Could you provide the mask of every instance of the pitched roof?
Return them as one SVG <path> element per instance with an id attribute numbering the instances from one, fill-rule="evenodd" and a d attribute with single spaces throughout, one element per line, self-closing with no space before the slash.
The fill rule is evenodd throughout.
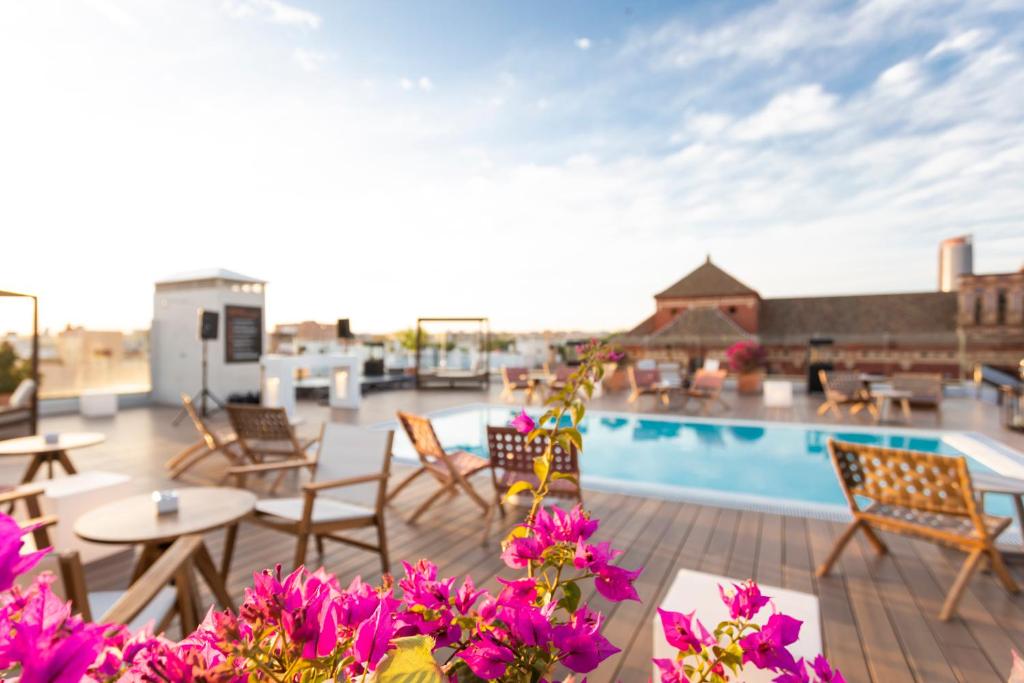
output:
<path id="1" fill-rule="evenodd" d="M 225 280 L 234 282 L 253 283 L 266 283 L 263 280 L 221 268 L 208 268 L 180 273 L 158 280 L 155 284 L 163 284 L 189 282 L 208 280 Z"/>
<path id="2" fill-rule="evenodd" d="M 762 300 L 759 315 L 759 333 L 763 340 L 777 343 L 786 340 L 803 344 L 813 336 L 830 337 L 847 341 L 859 338 L 877 338 L 885 336 L 946 341 L 955 338 L 957 311 L 957 296 L 955 292 L 927 292 L 919 293 L 768 299 Z"/>
<path id="3" fill-rule="evenodd" d="M 713 307 L 699 307 L 684 310 L 667 325 L 651 336 L 650 341 L 658 343 L 732 342 L 754 338 L 718 309 Z"/>
<path id="4" fill-rule="evenodd" d="M 704 263 L 671 286 L 655 296 L 656 299 L 663 298 L 677 298 L 746 295 L 757 295 L 756 291 L 741 282 L 711 262 L 709 255 Z"/>

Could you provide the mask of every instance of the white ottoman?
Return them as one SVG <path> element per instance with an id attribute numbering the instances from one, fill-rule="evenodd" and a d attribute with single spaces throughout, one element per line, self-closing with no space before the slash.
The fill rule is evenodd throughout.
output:
<path id="1" fill-rule="evenodd" d="M 50 537 L 56 551 L 78 550 L 83 563 L 109 556 L 123 550 L 122 546 L 90 543 L 79 539 L 73 532 L 74 524 L 79 516 L 103 504 L 138 493 L 131 485 L 131 478 L 125 474 L 99 471 L 89 471 L 41 482 L 44 492 L 41 503 L 45 514 L 58 516 L 58 524 L 50 529 Z"/>
<path id="2" fill-rule="evenodd" d="M 111 392 L 102 390 L 87 390 L 80 393 L 79 401 L 80 412 L 83 416 L 90 417 L 107 417 L 116 415 L 118 407 L 117 395 Z"/>
<path id="3" fill-rule="evenodd" d="M 793 404 L 793 383 L 783 380 L 765 380 L 763 383 L 763 399 L 765 407 L 774 408 L 790 408 Z"/>
<path id="4" fill-rule="evenodd" d="M 684 569 L 680 570 L 660 606 L 662 609 L 687 614 L 695 610 L 695 618 L 699 620 L 711 631 L 719 622 L 730 618 L 727 607 L 721 601 L 718 589 L 719 584 L 730 590 L 732 583 L 741 583 L 735 579 Z M 765 585 L 759 585 L 763 594 L 772 598 L 779 611 L 803 622 L 799 640 L 789 648 L 796 659 L 803 657 L 810 663 L 821 651 L 822 646 L 819 605 L 818 598 L 813 595 Z M 654 613 L 653 658 L 673 659 L 677 652 L 665 640 L 659 614 Z M 742 680 L 746 683 L 770 683 L 778 674 L 748 666 L 742 670 Z M 771 605 L 765 605 L 754 621 L 762 623 L 772 614 Z M 653 666 L 653 680 L 661 680 L 657 667 Z"/>

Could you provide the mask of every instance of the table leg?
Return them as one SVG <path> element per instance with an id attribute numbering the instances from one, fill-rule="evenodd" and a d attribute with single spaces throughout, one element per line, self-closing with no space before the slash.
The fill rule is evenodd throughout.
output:
<path id="1" fill-rule="evenodd" d="M 903 398 L 901 401 L 901 405 L 904 418 L 907 423 L 911 423 L 911 409 L 909 399 Z"/>
<path id="2" fill-rule="evenodd" d="M 232 600 L 226 589 L 224 581 L 213 561 L 204 542 L 200 545 L 195 557 L 195 561 L 196 567 L 205 580 L 222 607 L 234 610 L 234 605 Z"/>
<path id="3" fill-rule="evenodd" d="M 192 575 L 190 563 L 186 562 L 175 574 L 175 584 L 178 597 L 177 609 L 180 619 L 183 638 L 192 633 L 198 625 L 198 608 L 197 593 Z"/>
<path id="4" fill-rule="evenodd" d="M 238 523 L 230 525 L 226 528 L 221 567 L 220 571 L 224 582 L 227 583 L 229 571 L 237 536 L 238 528 Z"/>
<path id="5" fill-rule="evenodd" d="M 77 473 L 77 471 L 69 457 L 65 451 L 61 450 L 56 452 L 54 455 L 67 474 L 72 475 Z"/>
<path id="6" fill-rule="evenodd" d="M 1013 499 L 1016 511 L 1018 522 L 1022 537 L 1024 537 L 1024 503 L 1020 494 L 1013 495 Z"/>
<path id="7" fill-rule="evenodd" d="M 130 584 L 134 584 L 159 557 L 167 547 L 159 544 L 151 543 L 145 543 L 142 548 L 135 564 L 131 577 Z"/>
<path id="8" fill-rule="evenodd" d="M 53 480 L 53 465 L 54 459 L 53 454 L 47 454 L 45 457 L 47 468 L 47 478 Z"/>

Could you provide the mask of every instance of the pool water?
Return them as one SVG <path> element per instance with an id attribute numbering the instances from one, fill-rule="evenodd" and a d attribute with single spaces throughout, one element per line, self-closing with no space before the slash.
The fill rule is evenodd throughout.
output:
<path id="1" fill-rule="evenodd" d="M 911 429 L 870 428 L 694 419 L 597 412 L 588 413 L 581 426 L 585 448 L 579 459 L 584 486 L 727 504 L 753 504 L 782 511 L 800 508 L 825 512 L 847 508 L 827 452 L 828 438 L 947 455 L 963 454 L 942 440 L 942 433 Z M 472 405 L 431 415 L 437 433 L 445 449 L 463 449 L 487 458 L 486 425 L 506 425 L 518 411 L 506 406 Z M 415 457 L 405 434 L 396 434 L 395 453 L 400 457 Z M 991 471 L 972 459 L 971 470 Z M 992 512 L 1003 506 L 993 499 Z M 536 420 L 540 409 L 530 412 Z"/>

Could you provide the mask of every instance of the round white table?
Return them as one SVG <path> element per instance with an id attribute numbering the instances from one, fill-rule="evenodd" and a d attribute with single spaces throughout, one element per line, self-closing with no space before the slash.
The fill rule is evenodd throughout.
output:
<path id="1" fill-rule="evenodd" d="M 105 435 L 91 432 L 79 433 L 60 433 L 53 443 L 48 443 L 43 435 L 28 436 L 0 441 L 0 456 L 33 456 L 21 480 L 22 484 L 32 481 L 45 463 L 48 478 L 53 479 L 53 463 L 57 461 L 67 474 L 75 474 L 77 471 L 67 454 L 69 450 L 83 448 L 103 443 L 106 439 Z"/>

